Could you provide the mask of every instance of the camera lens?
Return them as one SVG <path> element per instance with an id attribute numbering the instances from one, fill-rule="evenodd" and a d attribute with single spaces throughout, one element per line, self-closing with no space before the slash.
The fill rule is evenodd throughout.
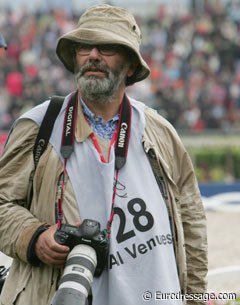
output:
<path id="1" fill-rule="evenodd" d="M 96 268 L 97 263 L 96 252 L 92 247 L 82 244 L 79 245 L 75 246 L 69 254 L 67 259 L 62 277 L 59 284 L 59 287 L 54 296 L 52 300 L 51 305 L 83 305 L 88 304 L 87 301 L 88 295 L 92 285 L 93 280 L 93 276 Z"/>

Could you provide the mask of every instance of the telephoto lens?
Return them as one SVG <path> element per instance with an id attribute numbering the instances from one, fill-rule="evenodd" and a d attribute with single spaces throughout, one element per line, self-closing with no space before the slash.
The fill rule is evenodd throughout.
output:
<path id="1" fill-rule="evenodd" d="M 93 277 L 97 264 L 96 252 L 92 247 L 83 244 L 79 244 L 72 249 L 67 258 L 62 277 L 60 281 L 58 289 L 52 299 L 51 305 L 88 305 L 88 297 L 93 281 Z"/>

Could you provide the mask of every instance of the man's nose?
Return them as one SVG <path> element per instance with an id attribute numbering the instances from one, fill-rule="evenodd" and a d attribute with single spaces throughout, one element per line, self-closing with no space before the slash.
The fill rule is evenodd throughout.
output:
<path id="1" fill-rule="evenodd" d="M 97 47 L 93 47 L 89 54 L 89 57 L 93 59 L 93 58 L 96 59 L 100 58 L 101 56 L 101 55 Z"/>

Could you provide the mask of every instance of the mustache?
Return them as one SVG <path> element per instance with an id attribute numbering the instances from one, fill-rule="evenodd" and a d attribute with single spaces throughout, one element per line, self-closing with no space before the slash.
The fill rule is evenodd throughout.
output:
<path id="1" fill-rule="evenodd" d="M 79 68 L 77 73 L 78 77 L 79 77 L 83 76 L 86 72 L 91 71 L 98 71 L 106 73 L 108 75 L 110 71 L 110 70 L 105 64 L 98 62 L 89 62 Z"/>

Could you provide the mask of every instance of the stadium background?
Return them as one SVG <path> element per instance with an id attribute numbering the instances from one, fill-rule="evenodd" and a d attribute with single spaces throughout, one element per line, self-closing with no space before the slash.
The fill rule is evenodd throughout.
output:
<path id="1" fill-rule="evenodd" d="M 154 108 L 175 126 L 192 158 L 199 182 L 201 192 L 210 211 L 207 215 L 209 232 L 210 262 L 211 269 L 223 267 L 237 266 L 231 276 L 226 276 L 219 289 L 228 285 L 230 290 L 235 284 L 239 293 L 240 281 L 240 250 L 235 241 L 235 234 L 240 230 L 238 217 L 240 198 L 240 67 L 240 0 L 113 0 L 109 1 L 51 0 L 18 0 L 12 1 L 0 0 L 0 31 L 4 36 L 8 44 L 8 51 L 0 50 L 0 154 L 10 128 L 15 119 L 23 112 L 41 102 L 53 94 L 64 95 L 75 88 L 72 75 L 65 70 L 54 53 L 58 36 L 75 27 L 80 14 L 89 6 L 99 3 L 107 3 L 128 8 L 135 16 L 141 28 L 143 35 L 142 53 L 152 70 L 149 79 L 128 88 L 128 94 L 144 102 Z M 215 198 L 220 192 L 229 194 L 228 199 Z M 229 283 L 237 269 L 238 282 Z M 217 283 L 221 276 L 217 273 L 217 280 L 213 276 L 213 282 Z M 216 208 L 210 207 L 210 200 Z M 226 234 L 223 236 L 222 226 Z"/>
<path id="2" fill-rule="evenodd" d="M 208 0 L 164 0 L 114 0 L 107 2 L 125 7 L 133 12 L 143 32 L 142 52 L 152 71 L 150 78 L 129 88 L 129 94 L 142 100 L 156 109 L 176 127 L 192 157 L 199 182 L 211 182 L 236 183 L 240 178 L 240 140 L 238 135 L 240 128 L 240 55 L 239 51 L 240 41 L 240 5 L 238 0 L 224 1 Z M 13 2 L 0 0 L 0 30 L 9 44 L 8 52 L 0 51 L 0 153 L 8 131 L 14 120 L 23 112 L 41 102 L 53 94 L 64 95 L 74 88 L 73 78 L 63 67 L 55 55 L 56 42 L 59 35 L 73 28 L 76 24 L 80 13 L 93 4 L 105 2 L 92 0 L 86 1 L 68 0 L 36 1 L 17 0 Z"/>

